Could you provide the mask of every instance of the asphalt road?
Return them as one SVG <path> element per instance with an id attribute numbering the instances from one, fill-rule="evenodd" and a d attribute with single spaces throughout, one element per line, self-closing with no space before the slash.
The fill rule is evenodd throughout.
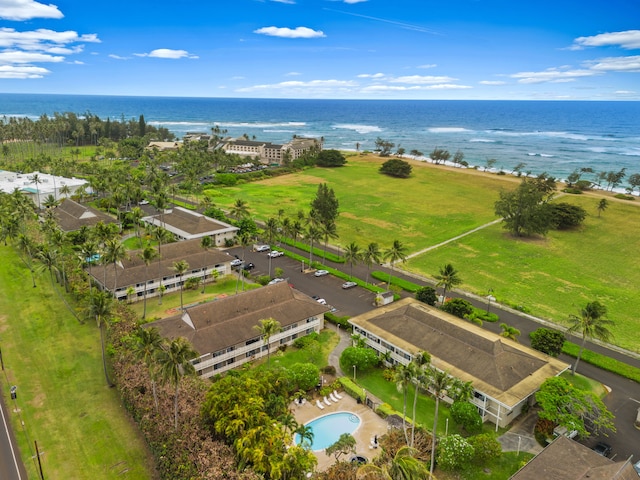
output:
<path id="1" fill-rule="evenodd" d="M 27 480 L 26 471 L 21 459 L 10 425 L 9 411 L 4 401 L 4 397 L 0 395 L 0 414 L 1 418 L 0 433 L 0 479 L 5 480 Z"/>
<path id="2" fill-rule="evenodd" d="M 579 362 L 578 372 L 602 383 L 610 389 L 611 393 L 605 397 L 604 401 L 607 407 L 615 416 L 616 433 L 584 440 L 580 443 L 592 448 L 598 441 L 604 441 L 612 446 L 612 457 L 617 460 L 626 459 L 633 455 L 635 461 L 640 460 L 640 431 L 633 426 L 640 407 L 640 384 L 612 373 L 601 370 L 585 362 Z M 284 272 L 283 277 L 297 289 L 311 296 L 318 296 L 325 299 L 329 305 L 333 306 L 337 315 L 355 316 L 368 311 L 374 308 L 374 293 L 360 287 L 344 290 L 341 287 L 343 280 L 332 276 L 315 277 L 312 273 L 303 273 L 301 263 L 285 256 L 271 259 L 271 277 L 277 267 L 282 268 Z M 485 322 L 483 327 L 496 333 L 502 332 L 498 324 L 503 322 L 520 330 L 519 342 L 529 346 L 529 333 L 545 325 L 543 321 L 492 302 L 490 310 L 499 315 L 501 321 L 494 323 Z M 640 368 L 640 356 L 630 356 L 611 348 L 587 341 L 586 348 Z M 252 262 L 257 267 L 251 272 L 255 275 L 269 275 L 269 260 L 266 253 L 251 252 L 247 247 L 245 251 L 245 262 Z M 487 308 L 487 300 L 454 290 L 447 295 L 464 297 L 478 307 Z M 396 268 L 392 275 L 405 278 L 421 285 L 433 285 L 424 279 L 401 272 Z M 356 265 L 353 269 L 354 276 L 364 280 L 367 274 L 366 266 Z M 325 262 L 326 265 L 348 273 L 350 269 L 348 265 Z M 564 355 L 559 358 L 570 365 L 576 360 Z M 242 256 L 242 248 L 233 248 L 228 252 Z M 390 272 L 389 268 L 379 265 L 372 268 L 381 271 Z M 304 257 L 308 257 L 307 253 L 286 247 Z M 572 342 L 580 343 L 581 339 L 573 337 Z M 323 259 L 314 257 L 314 261 Z"/>

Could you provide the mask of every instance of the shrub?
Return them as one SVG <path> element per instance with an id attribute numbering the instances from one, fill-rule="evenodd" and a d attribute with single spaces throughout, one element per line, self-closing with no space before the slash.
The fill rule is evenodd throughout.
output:
<path id="1" fill-rule="evenodd" d="M 316 331 L 309 334 L 298 338 L 294 340 L 293 345 L 295 348 L 302 349 L 317 341 L 319 335 Z"/>
<path id="2" fill-rule="evenodd" d="M 499 319 L 499 317 L 496 313 L 488 312 L 484 309 L 474 308 L 473 313 L 469 315 L 469 320 L 472 320 L 476 318 L 484 322 L 488 322 L 493 323 L 497 322 Z"/>
<path id="3" fill-rule="evenodd" d="M 395 374 L 394 369 L 391 368 L 387 368 L 383 370 L 383 379 L 387 381 L 392 382 L 394 378 Z"/>
<path id="4" fill-rule="evenodd" d="M 556 330 L 544 328 L 539 328 L 530 334 L 531 343 L 531 347 L 548 355 L 556 357 L 561 353 L 565 340 L 565 334 Z"/>
<path id="5" fill-rule="evenodd" d="M 193 290 L 197 289 L 200 283 L 200 278 L 195 277 L 191 277 L 185 281 L 185 288 L 192 290 Z"/>
<path id="6" fill-rule="evenodd" d="M 391 176 L 401 178 L 408 178 L 411 174 L 412 170 L 412 166 L 407 162 L 403 160 L 397 159 L 390 159 L 382 164 L 379 170 L 381 174 L 382 173 Z"/>
<path id="7" fill-rule="evenodd" d="M 566 188 L 562 190 L 564 193 L 573 194 L 582 194 L 583 192 L 581 189 L 577 188 Z"/>
<path id="8" fill-rule="evenodd" d="M 331 375 L 335 375 L 336 373 L 336 368 L 332 365 L 328 365 L 322 368 L 322 372 L 325 374 Z"/>
<path id="9" fill-rule="evenodd" d="M 257 276 L 257 281 L 260 285 L 264 286 L 268 284 L 270 282 L 271 278 L 267 275 Z"/>
<path id="10" fill-rule="evenodd" d="M 547 211 L 550 216 L 551 225 L 555 228 L 560 230 L 572 228 L 581 225 L 586 217 L 587 214 L 584 208 L 564 202 L 558 203 L 551 203 L 547 205 Z"/>
<path id="11" fill-rule="evenodd" d="M 437 300 L 437 296 L 436 291 L 433 287 L 428 286 L 424 286 L 417 289 L 416 291 L 415 298 L 420 301 L 429 305 L 435 306 Z"/>
<path id="12" fill-rule="evenodd" d="M 338 325 L 346 331 L 351 331 L 352 327 L 348 322 L 350 316 L 338 316 L 330 312 L 324 313 L 325 321 Z"/>
<path id="13" fill-rule="evenodd" d="M 437 458 L 438 466 L 444 470 L 459 470 L 469 465 L 475 454 L 474 447 L 464 438 L 460 435 L 455 434 L 442 438 L 437 446 Z"/>
<path id="14" fill-rule="evenodd" d="M 452 298 L 444 303 L 441 307 L 441 310 L 451 314 L 460 318 L 465 318 L 466 315 L 470 315 L 475 310 L 471 303 L 466 300 L 459 298 Z"/>
<path id="15" fill-rule="evenodd" d="M 382 417 L 383 419 L 395 413 L 395 411 L 392 406 L 387 403 L 381 403 L 376 409 L 376 413 Z"/>
<path id="16" fill-rule="evenodd" d="M 301 390 L 304 391 L 308 391 L 318 385 L 319 379 L 319 370 L 313 363 L 296 363 L 287 368 L 287 377 L 291 383 L 291 387 L 290 390 L 295 391 Z"/>
<path id="17" fill-rule="evenodd" d="M 488 433 L 484 433 L 468 438 L 469 443 L 473 446 L 474 450 L 473 462 L 480 465 L 485 465 L 490 462 L 499 458 L 502 453 L 502 448 L 500 443 L 496 438 L 494 434 Z"/>
<path id="18" fill-rule="evenodd" d="M 457 401 L 452 404 L 450 410 L 451 416 L 456 424 L 460 425 L 469 433 L 476 433 L 481 431 L 482 427 L 482 419 L 475 406 L 469 402 L 465 401 Z"/>
<path id="19" fill-rule="evenodd" d="M 628 195 L 619 193 L 619 194 L 614 195 L 614 198 L 625 200 L 634 201 L 635 199 L 635 197 L 631 195 Z"/>

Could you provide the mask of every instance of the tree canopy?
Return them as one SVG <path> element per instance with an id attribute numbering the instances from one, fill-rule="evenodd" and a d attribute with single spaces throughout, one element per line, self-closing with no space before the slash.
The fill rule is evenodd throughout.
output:
<path id="1" fill-rule="evenodd" d="M 391 176 L 401 178 L 406 178 L 410 177 L 412 170 L 412 166 L 407 162 L 403 160 L 399 159 L 390 159 L 383 163 L 379 170 L 382 173 Z"/>
<path id="2" fill-rule="evenodd" d="M 318 153 L 316 163 L 318 166 L 325 167 L 337 167 L 342 166 L 346 164 L 346 159 L 342 153 L 338 150 L 332 149 L 324 150 Z"/>

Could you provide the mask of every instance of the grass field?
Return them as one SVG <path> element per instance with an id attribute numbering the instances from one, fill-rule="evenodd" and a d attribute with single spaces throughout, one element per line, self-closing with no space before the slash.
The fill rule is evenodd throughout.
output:
<path id="1" fill-rule="evenodd" d="M 11 248 L 0 246 L 0 320 L 1 346 L 5 369 L 2 389 L 11 410 L 17 405 L 21 414 L 12 413 L 12 422 L 30 478 L 39 478 L 33 458 L 35 440 L 41 453 L 44 477 L 48 479 L 130 479 L 141 480 L 153 478 L 145 467 L 151 463 L 144 442 L 120 402 L 117 390 L 107 387 L 102 368 L 99 333 L 94 321 L 80 324 L 68 311 L 53 290 L 48 274 L 39 275 L 36 288 L 32 288 L 31 277 Z M 9 385 L 18 386 L 16 403 L 9 399 Z"/>
<path id="2" fill-rule="evenodd" d="M 481 230 L 460 240 L 418 256 L 399 266 L 431 279 L 445 263 L 453 263 L 464 282 L 461 288 L 483 296 L 491 289 L 498 301 L 515 306 L 521 306 L 530 313 L 564 325 L 568 317 L 589 301 L 598 300 L 608 308 L 610 318 L 616 322 L 614 344 L 640 353 L 640 333 L 635 313 L 640 310 L 640 298 L 637 294 L 640 277 L 637 256 L 640 251 L 640 204 L 610 199 L 609 208 L 598 218 L 596 205 L 603 192 L 584 195 L 564 195 L 561 200 L 582 205 L 589 214 L 583 227 L 574 231 L 551 231 L 546 238 L 514 239 L 498 224 Z M 246 200 L 254 216 L 260 220 L 276 215 L 280 207 L 290 216 L 302 208 L 307 211 L 319 183 L 326 182 L 333 188 L 340 203 L 340 215 L 337 222 L 340 238 L 333 243 L 344 246 L 353 241 L 362 246 L 376 240 L 383 250 L 397 238 L 407 246 L 409 252 L 416 252 L 461 234 L 496 219 L 493 207 L 501 189 L 512 190 L 519 181 L 516 177 L 492 175 L 481 172 L 416 163 L 411 179 L 393 179 L 376 172 L 382 160 L 375 156 L 350 156 L 346 167 L 334 169 L 312 169 L 299 173 L 234 187 L 206 191 L 214 202 L 223 207 L 230 207 L 237 197 Z"/>

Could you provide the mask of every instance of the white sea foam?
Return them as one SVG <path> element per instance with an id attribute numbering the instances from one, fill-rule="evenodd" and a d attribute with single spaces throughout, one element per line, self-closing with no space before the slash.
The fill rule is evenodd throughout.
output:
<path id="1" fill-rule="evenodd" d="M 365 134 L 377 132 L 381 132 L 382 130 L 380 127 L 372 125 L 348 124 L 335 124 L 331 127 L 335 129 L 340 129 L 353 130 L 361 134 Z"/>
<path id="2" fill-rule="evenodd" d="M 535 156 L 539 157 L 552 158 L 556 156 L 551 154 L 537 153 L 529 153 L 526 155 L 531 156 Z"/>
<path id="3" fill-rule="evenodd" d="M 211 123 L 223 128 L 250 128 L 265 129 L 281 127 L 302 127 L 307 125 L 306 122 L 275 122 L 271 123 L 261 122 L 213 122 Z"/>
<path id="4" fill-rule="evenodd" d="M 496 141 L 495 140 L 480 138 L 473 138 L 468 141 L 471 143 L 496 143 Z"/>
<path id="5" fill-rule="evenodd" d="M 432 133 L 456 133 L 471 132 L 473 131 L 462 127 L 431 127 L 433 128 L 428 128 L 428 131 Z"/>

